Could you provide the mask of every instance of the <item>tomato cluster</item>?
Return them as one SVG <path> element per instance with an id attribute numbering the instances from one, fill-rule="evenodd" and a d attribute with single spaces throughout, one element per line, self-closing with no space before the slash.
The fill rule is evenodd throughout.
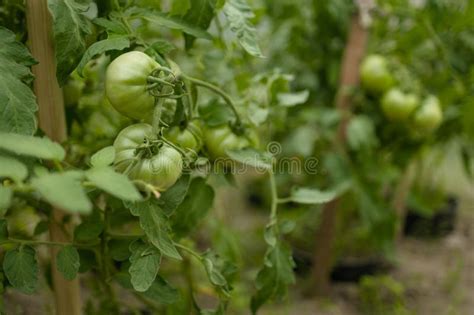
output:
<path id="1" fill-rule="evenodd" d="M 202 153 L 211 160 L 228 157 L 227 151 L 258 146 L 258 138 L 256 132 L 250 128 L 244 128 L 242 124 L 232 124 L 228 121 L 216 126 L 206 125 L 205 121 L 194 115 L 194 107 L 186 96 L 189 90 L 180 68 L 170 60 L 168 67 L 161 65 L 145 53 L 137 51 L 132 51 L 121 55 L 111 62 L 106 72 L 105 85 L 106 96 L 113 107 L 123 115 L 142 122 L 131 125 L 120 131 L 114 142 L 115 154 L 114 164 L 117 171 L 127 174 L 131 179 L 142 182 L 159 191 L 164 191 L 173 185 L 180 177 L 185 167 L 189 166 L 190 151 L 195 158 Z M 153 116 L 153 126 L 148 123 Z"/>
<path id="2" fill-rule="evenodd" d="M 366 57 L 363 61 L 360 68 L 360 76 L 362 85 L 369 93 L 374 95 L 379 99 L 384 116 L 391 122 L 408 124 L 414 133 L 425 134 L 433 131 L 439 127 L 443 119 L 443 114 L 440 102 L 436 96 L 428 95 L 421 100 L 417 94 L 404 91 L 399 87 L 389 66 L 388 60 L 384 57 L 380 55 L 373 54 Z"/>

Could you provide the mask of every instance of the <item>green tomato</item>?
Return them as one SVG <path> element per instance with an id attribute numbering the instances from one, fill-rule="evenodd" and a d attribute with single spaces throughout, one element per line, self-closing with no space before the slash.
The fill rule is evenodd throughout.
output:
<path id="1" fill-rule="evenodd" d="M 152 141 L 157 139 L 153 133 L 152 126 L 144 123 L 139 123 L 127 127 L 120 132 L 114 142 L 115 154 L 115 158 L 114 165 L 117 171 L 122 172 L 128 171 L 128 176 L 133 180 L 140 180 L 150 184 L 160 191 L 164 191 L 173 185 L 181 175 L 183 167 L 183 163 L 181 155 L 177 150 L 166 144 L 153 144 Z"/>
<path id="2" fill-rule="evenodd" d="M 432 131 L 436 129 L 441 123 L 443 119 L 443 114 L 440 103 L 437 97 L 433 96 L 428 96 L 423 102 L 421 106 L 417 111 L 414 116 L 414 124 L 416 129 L 420 131 Z"/>
<path id="3" fill-rule="evenodd" d="M 105 88 L 106 95 L 113 107 L 122 114 L 128 117 L 138 119 L 143 119 L 152 115 L 155 103 L 155 99 L 147 90 L 147 78 L 154 70 L 160 66 L 156 61 L 144 53 L 136 51 L 132 51 L 121 55 L 110 63 L 106 71 Z"/>
<path id="4" fill-rule="evenodd" d="M 34 232 L 37 225 L 41 220 L 39 215 L 37 214 L 36 209 L 30 206 L 23 206 L 25 207 L 11 209 L 7 217 L 7 223 L 8 231 L 11 236 L 23 237 L 30 238 L 34 236 Z"/>
<path id="5" fill-rule="evenodd" d="M 366 57 L 362 63 L 360 70 L 361 81 L 364 88 L 365 88 L 370 92 L 377 94 L 380 94 L 385 92 L 393 85 L 394 81 L 392 74 L 389 70 L 387 60 L 382 56 L 373 54 Z"/>
<path id="6" fill-rule="evenodd" d="M 169 129 L 165 131 L 165 138 L 185 149 L 191 150 L 197 152 L 201 149 L 202 145 L 202 140 L 203 134 L 200 125 L 198 121 L 192 121 L 184 128 L 178 126 L 174 126 Z"/>
<path id="7" fill-rule="evenodd" d="M 419 100 L 417 96 L 413 94 L 406 94 L 397 88 L 393 88 L 384 94 L 381 102 L 382 104 L 382 109 L 385 115 L 389 120 L 396 121 L 405 121 L 409 118 L 419 105 Z"/>
<path id="8" fill-rule="evenodd" d="M 227 150 L 236 150 L 248 147 L 255 147 L 259 144 L 257 133 L 252 129 L 247 129 L 245 135 L 236 135 L 227 124 L 214 128 L 208 128 L 204 129 L 204 136 L 206 148 L 210 158 L 212 159 L 223 158 L 228 158 Z"/>

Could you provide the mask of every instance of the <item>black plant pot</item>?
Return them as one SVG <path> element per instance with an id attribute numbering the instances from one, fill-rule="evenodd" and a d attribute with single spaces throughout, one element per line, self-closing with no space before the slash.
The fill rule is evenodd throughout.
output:
<path id="1" fill-rule="evenodd" d="M 437 238 L 445 236 L 451 233 L 455 229 L 455 225 L 458 213 L 458 198 L 449 195 L 444 206 L 434 212 L 433 216 L 429 217 L 420 215 L 415 209 L 408 209 L 407 215 L 405 219 L 404 230 L 404 235 L 422 238 Z"/>
<path id="2" fill-rule="evenodd" d="M 363 276 L 381 274 L 387 273 L 391 269 L 392 265 L 382 258 L 370 256 L 372 257 L 363 257 L 355 259 L 343 259 L 336 263 L 331 272 L 330 278 L 332 282 L 353 282 L 357 283 Z M 312 258 L 310 253 L 293 248 L 293 257 L 296 266 L 294 270 L 296 274 L 302 277 L 309 275 L 313 264 Z"/>

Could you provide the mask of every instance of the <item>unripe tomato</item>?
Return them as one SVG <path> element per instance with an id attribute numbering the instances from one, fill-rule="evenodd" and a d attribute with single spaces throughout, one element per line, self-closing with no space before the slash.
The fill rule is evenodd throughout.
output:
<path id="1" fill-rule="evenodd" d="M 441 123 L 443 119 L 443 115 L 440 103 L 437 97 L 433 96 L 428 96 L 423 102 L 421 106 L 415 114 L 414 119 L 414 124 L 417 129 L 421 131 L 432 131 L 436 129 Z"/>
<path id="2" fill-rule="evenodd" d="M 381 102 L 383 111 L 386 116 L 389 120 L 396 121 L 406 121 L 411 115 L 419 105 L 419 100 L 417 96 L 413 94 L 406 94 L 397 88 L 393 88 L 384 94 Z"/>
<path id="3" fill-rule="evenodd" d="M 154 70 L 160 66 L 156 61 L 144 53 L 136 51 L 132 51 L 121 55 L 111 62 L 106 71 L 105 88 L 106 95 L 113 107 L 122 114 L 131 118 L 139 119 L 143 119 L 152 115 L 156 98 L 150 94 L 147 90 L 148 77 Z"/>
<path id="4" fill-rule="evenodd" d="M 41 220 L 39 215 L 37 214 L 36 209 L 30 206 L 23 206 L 25 207 L 15 208 L 10 210 L 7 219 L 7 223 L 9 235 L 19 237 L 23 237 L 30 238 L 34 236 L 34 232 L 37 225 Z"/>
<path id="5" fill-rule="evenodd" d="M 393 77 L 388 67 L 387 60 L 383 56 L 374 54 L 366 57 L 362 63 L 360 70 L 361 82 L 364 88 L 366 88 L 368 91 L 376 94 L 380 94 L 385 92 L 393 85 L 394 81 Z"/>
<path id="6" fill-rule="evenodd" d="M 129 126 L 120 132 L 114 142 L 115 153 L 116 153 L 114 164 L 117 171 L 124 172 L 128 169 L 128 176 L 133 180 L 140 180 L 150 184 L 160 191 L 164 191 L 173 185 L 181 175 L 183 166 L 182 156 L 177 150 L 166 144 L 153 144 L 150 142 L 157 139 L 153 133 L 152 126 L 144 123 Z"/>
<path id="7" fill-rule="evenodd" d="M 178 126 L 174 126 L 169 129 L 165 131 L 165 138 L 185 149 L 188 149 L 197 152 L 201 149 L 202 145 L 202 140 L 203 134 L 198 122 L 196 121 L 192 121 L 184 128 Z"/>
<path id="8" fill-rule="evenodd" d="M 248 147 L 254 147 L 259 145 L 258 137 L 255 131 L 251 129 L 247 129 L 245 134 L 241 135 L 236 135 L 231 129 L 228 125 L 224 125 L 214 128 L 206 128 L 204 131 L 204 135 L 205 143 L 210 159 L 225 158 L 229 158 L 225 150 L 235 150 L 242 149 Z"/>

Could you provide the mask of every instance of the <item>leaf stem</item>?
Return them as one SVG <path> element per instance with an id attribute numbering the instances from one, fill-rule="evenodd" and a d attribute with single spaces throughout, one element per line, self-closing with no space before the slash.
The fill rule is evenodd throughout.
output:
<path id="1" fill-rule="evenodd" d="M 203 81 L 199 79 L 195 78 L 182 74 L 181 76 L 185 79 L 194 84 L 197 86 L 200 86 L 208 89 L 219 95 L 224 99 L 227 104 L 231 109 L 236 119 L 236 123 L 239 127 L 242 123 L 240 117 L 234 103 L 229 94 L 228 94 L 222 90 L 218 87 L 210 83 Z"/>

